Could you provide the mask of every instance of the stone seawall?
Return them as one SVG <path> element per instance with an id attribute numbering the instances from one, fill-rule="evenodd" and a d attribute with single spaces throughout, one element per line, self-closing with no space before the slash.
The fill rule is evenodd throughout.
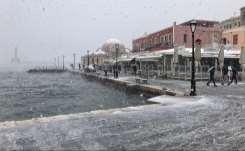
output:
<path id="1" fill-rule="evenodd" d="M 101 75 L 95 73 L 91 73 L 79 72 L 79 75 L 80 73 L 82 77 L 91 80 L 95 80 L 100 82 L 104 84 L 109 84 L 114 86 L 115 87 L 125 88 L 127 92 L 128 91 L 133 93 L 135 92 L 139 92 L 148 94 L 153 96 L 164 95 L 168 95 L 175 96 L 176 94 L 176 93 L 167 89 L 165 89 L 159 86 L 150 85 L 146 84 L 138 84 L 134 82 L 127 81 L 119 79 L 115 79 L 103 76 L 99 76 Z"/>

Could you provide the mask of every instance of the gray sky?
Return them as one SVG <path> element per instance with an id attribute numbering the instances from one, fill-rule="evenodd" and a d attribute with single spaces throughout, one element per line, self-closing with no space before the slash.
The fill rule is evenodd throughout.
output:
<path id="1" fill-rule="evenodd" d="M 0 0 L 0 63 L 8 63 L 13 55 L 14 48 L 18 47 L 20 56 L 22 60 L 52 61 L 55 56 L 61 55 L 65 55 L 70 59 L 73 53 L 85 53 L 88 49 L 92 50 L 101 46 L 105 40 L 112 38 L 116 38 L 125 43 L 127 47 L 131 47 L 131 41 L 147 32 L 153 32 L 172 25 L 173 21 L 182 22 L 195 18 L 199 19 L 222 20 L 230 17 L 234 15 L 239 15 L 239 9 L 245 5 L 245 0 L 185 0 Z"/>

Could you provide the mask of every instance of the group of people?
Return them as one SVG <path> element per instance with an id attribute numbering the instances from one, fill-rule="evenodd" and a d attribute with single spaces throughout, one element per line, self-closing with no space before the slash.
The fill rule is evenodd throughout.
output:
<path id="1" fill-rule="evenodd" d="M 224 85 L 226 80 L 228 84 L 227 84 L 228 86 L 234 82 L 235 82 L 236 85 L 237 83 L 238 71 L 236 67 L 234 66 L 224 66 L 222 70 L 222 79 L 221 84 Z M 215 67 L 213 66 L 211 67 L 210 67 L 208 71 L 210 76 L 208 82 L 207 81 L 207 86 L 209 86 L 212 81 L 214 85 L 216 88 L 217 86 L 215 82 L 215 76 L 214 78 L 215 72 Z"/>

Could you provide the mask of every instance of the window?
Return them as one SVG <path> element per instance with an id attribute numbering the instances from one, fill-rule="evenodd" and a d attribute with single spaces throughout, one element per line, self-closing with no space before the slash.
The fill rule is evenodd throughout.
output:
<path id="1" fill-rule="evenodd" d="M 169 35 L 169 42 L 171 42 L 172 37 L 173 36 Z"/>
<path id="2" fill-rule="evenodd" d="M 155 46 L 157 43 L 158 45 L 158 38 L 156 37 L 154 41 Z"/>
<path id="3" fill-rule="evenodd" d="M 184 34 L 183 41 L 185 43 L 187 43 L 187 36 L 188 35 Z"/>
<path id="4" fill-rule="evenodd" d="M 237 45 L 238 43 L 238 35 L 233 35 L 233 45 Z"/>
<path id="5" fill-rule="evenodd" d="M 173 40 L 172 37 L 172 35 L 169 35 L 169 44 L 171 45 Z"/>

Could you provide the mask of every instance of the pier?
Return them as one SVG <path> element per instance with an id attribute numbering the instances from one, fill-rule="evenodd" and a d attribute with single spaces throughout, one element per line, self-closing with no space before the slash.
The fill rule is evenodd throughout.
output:
<path id="1" fill-rule="evenodd" d="M 26 72 L 31 73 L 62 73 L 68 71 L 65 69 L 55 69 L 41 68 L 37 68 L 35 69 L 30 69 Z"/>

